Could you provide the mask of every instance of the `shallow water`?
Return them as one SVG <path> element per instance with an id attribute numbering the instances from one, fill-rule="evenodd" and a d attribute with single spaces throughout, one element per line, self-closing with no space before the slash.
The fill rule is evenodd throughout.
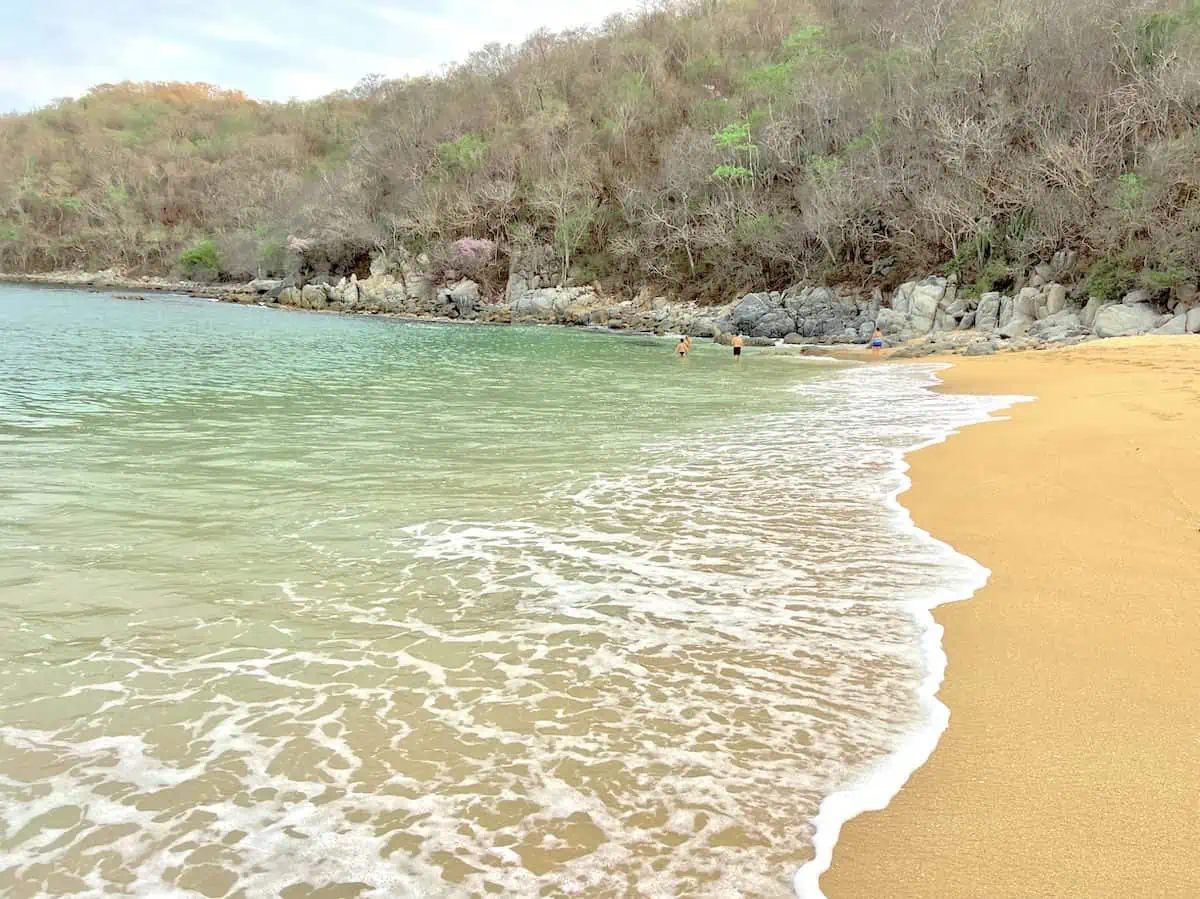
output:
<path id="1" fill-rule="evenodd" d="M 922 368 L 838 366 L 751 354 L 736 366 L 723 349 L 705 346 L 681 363 L 666 342 L 550 329 L 459 327 L 288 313 L 167 298 L 138 303 L 73 292 L 0 288 L 0 894 L 16 896 L 562 896 L 790 896 L 792 872 L 813 855 L 811 819 L 825 795 L 860 778 L 929 720 L 916 691 L 927 663 L 913 602 L 972 582 L 974 567 L 912 529 L 884 500 L 899 485 L 898 451 L 982 416 L 980 400 L 931 394 Z"/>

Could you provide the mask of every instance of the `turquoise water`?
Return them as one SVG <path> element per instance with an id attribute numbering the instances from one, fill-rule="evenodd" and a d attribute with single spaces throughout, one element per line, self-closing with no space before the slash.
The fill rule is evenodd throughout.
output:
<path id="1" fill-rule="evenodd" d="M 79 293 L 0 286 L 0 894 L 19 896 L 679 896 L 789 896 L 791 872 L 812 855 L 810 820 L 822 798 L 876 763 L 923 720 L 914 689 L 922 671 L 919 628 L 905 602 L 948 577 L 945 555 L 902 527 L 883 500 L 897 485 L 897 450 L 972 414 L 895 368 L 853 369 L 752 353 L 736 364 L 725 349 L 703 345 L 681 362 L 666 341 L 555 329 L 467 327 L 293 313 L 172 298 L 135 302 Z"/>

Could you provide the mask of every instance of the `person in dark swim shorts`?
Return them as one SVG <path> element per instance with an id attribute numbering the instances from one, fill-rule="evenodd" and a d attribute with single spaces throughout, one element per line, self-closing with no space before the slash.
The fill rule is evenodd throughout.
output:
<path id="1" fill-rule="evenodd" d="M 731 343 L 733 350 L 733 354 L 735 358 L 740 358 L 744 344 L 744 338 L 740 335 L 735 335 L 732 339 Z"/>
<path id="2" fill-rule="evenodd" d="M 880 356 L 883 345 L 883 336 L 880 328 L 876 327 L 873 334 L 870 346 L 871 346 L 872 356 L 877 358 Z"/>

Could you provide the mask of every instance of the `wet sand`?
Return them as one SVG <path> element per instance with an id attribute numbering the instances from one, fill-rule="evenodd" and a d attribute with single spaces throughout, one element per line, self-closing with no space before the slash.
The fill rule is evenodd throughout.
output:
<path id="1" fill-rule="evenodd" d="M 1037 401 L 1010 409 L 1011 421 L 977 426 L 911 457 L 913 489 L 901 498 L 920 526 L 993 569 L 991 581 L 973 600 L 939 608 L 949 666 L 940 696 L 951 710 L 950 726 L 932 757 L 885 810 L 847 823 L 822 886 L 829 899 L 959 899 L 963 897 L 1200 897 L 1200 424 L 1200 337 L 1150 337 L 1105 341 L 1071 349 L 949 361 L 955 366 L 943 374 L 946 391 L 1037 395 Z"/>

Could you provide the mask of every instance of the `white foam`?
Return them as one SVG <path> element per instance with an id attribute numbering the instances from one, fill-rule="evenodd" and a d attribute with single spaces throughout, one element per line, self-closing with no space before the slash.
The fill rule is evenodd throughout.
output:
<path id="1" fill-rule="evenodd" d="M 926 723 L 877 766 L 852 784 L 824 798 L 814 820 L 813 859 L 798 869 L 792 881 L 797 899 L 826 899 L 818 881 L 832 863 L 834 849 L 845 823 L 860 814 L 885 808 L 917 769 L 927 761 L 949 724 L 950 710 L 937 696 L 948 662 L 942 643 L 943 629 L 933 616 L 933 610 L 943 604 L 969 599 L 986 584 L 991 572 L 985 567 L 917 526 L 898 498 L 912 486 L 907 455 L 945 441 L 965 425 L 1005 420 L 994 413 L 1034 398 L 1025 396 L 977 397 L 976 420 L 949 425 L 929 439 L 896 451 L 895 462 L 898 484 L 885 498 L 898 526 L 910 530 L 946 555 L 948 569 L 959 568 L 960 573 L 937 589 L 911 599 L 910 608 L 922 627 L 922 653 L 926 670 L 917 691 Z M 935 372 L 946 366 L 922 367 L 912 368 L 928 371 L 931 387 L 941 383 Z"/>

